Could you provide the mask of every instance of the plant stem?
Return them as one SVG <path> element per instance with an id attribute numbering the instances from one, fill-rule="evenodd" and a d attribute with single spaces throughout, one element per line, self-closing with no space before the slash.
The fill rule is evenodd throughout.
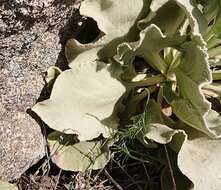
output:
<path id="1" fill-rule="evenodd" d="M 123 190 L 123 189 L 112 177 L 107 171 L 108 170 L 104 169 L 105 176 L 115 185 L 118 190 Z"/>
<path id="2" fill-rule="evenodd" d="M 176 184 L 173 171 L 169 156 L 168 151 L 166 145 L 163 145 L 164 147 L 165 152 L 167 161 L 168 163 L 168 165 L 171 176 L 173 186 L 172 190 L 177 190 Z"/>
<path id="3" fill-rule="evenodd" d="M 56 190 L 59 182 L 62 171 L 62 169 L 60 169 L 57 180 L 56 181 L 55 188 L 54 189 Z"/>
<path id="4" fill-rule="evenodd" d="M 212 75 L 213 80 L 215 81 L 216 79 L 216 81 L 221 80 L 221 72 L 213 72 Z"/>
<path id="5" fill-rule="evenodd" d="M 130 176 L 127 172 L 126 170 L 125 172 L 125 170 L 118 162 L 113 159 L 113 160 L 121 169 L 130 179 L 134 184 L 136 184 L 138 189 L 141 190 L 142 190 L 142 187 Z"/>
<path id="6" fill-rule="evenodd" d="M 135 82 L 131 82 L 127 85 L 130 85 L 128 86 L 132 88 L 137 87 L 150 86 L 158 84 L 164 81 L 165 79 L 165 77 L 161 74 L 148 78 L 144 79 L 140 81 Z"/>
<path id="7" fill-rule="evenodd" d="M 158 53 L 148 53 L 148 55 L 144 57 L 147 62 L 154 68 L 155 68 L 159 71 L 160 71 L 165 77 L 167 72 L 168 66 Z"/>

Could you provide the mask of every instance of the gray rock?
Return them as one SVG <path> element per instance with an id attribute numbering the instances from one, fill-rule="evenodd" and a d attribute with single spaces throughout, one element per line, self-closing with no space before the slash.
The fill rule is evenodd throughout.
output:
<path id="1" fill-rule="evenodd" d="M 17 178 L 40 159 L 45 155 L 45 150 L 46 144 L 39 125 L 34 120 L 27 112 L 27 109 L 33 106 L 38 98 L 45 84 L 43 74 L 47 70 L 49 66 L 54 65 L 58 62 L 58 56 L 63 55 L 62 50 L 62 46 L 60 42 L 60 31 L 73 13 L 73 7 L 77 5 L 72 2 L 73 6 L 65 5 L 52 6 L 53 0 L 44 0 L 43 10 L 40 14 L 46 14 L 41 17 L 37 17 L 37 22 L 25 24 L 26 20 L 24 21 L 20 18 L 16 20 L 15 10 L 19 10 L 21 14 L 31 17 L 36 14 L 29 12 L 31 4 L 27 6 L 27 2 L 33 2 L 33 7 L 37 1 L 34 0 L 30 1 L 25 1 L 13 1 L 14 4 L 7 1 L 0 8 L 3 12 L 0 18 L 0 28 L 2 32 L 0 36 L 0 141 L 0 180 L 12 180 Z M 26 30 L 25 25 L 32 26 Z M 1 20 L 6 15 L 8 19 Z M 14 31 L 13 25 L 18 28 Z M 27 21 L 32 22 L 34 18 Z M 21 4 L 16 8 L 17 3 Z M 24 7 L 21 5 L 26 2 Z M 9 30 L 7 34 L 7 26 Z"/>
<path id="2" fill-rule="evenodd" d="M 40 95 L 40 93 L 45 84 L 42 73 L 51 65 L 56 63 L 61 47 L 58 35 L 49 32 L 39 31 L 41 26 L 37 26 L 32 29 L 33 32 L 20 35 L 11 36 L 2 40 L 4 46 L 6 44 L 9 46 L 7 50 L 4 50 L 4 57 L 1 57 L 0 94 L 1 99 L 0 106 L 1 111 L 0 116 L 0 179 L 7 180 L 11 180 L 17 178 L 31 166 L 44 156 L 45 150 L 45 144 L 41 130 L 37 123 L 25 111 L 34 104 Z M 29 50 L 23 50 L 24 44 L 30 45 L 31 42 L 31 47 L 25 47 Z M 41 35 L 36 39 L 35 35 L 37 30 Z M 23 38 L 25 35 L 26 39 Z"/>

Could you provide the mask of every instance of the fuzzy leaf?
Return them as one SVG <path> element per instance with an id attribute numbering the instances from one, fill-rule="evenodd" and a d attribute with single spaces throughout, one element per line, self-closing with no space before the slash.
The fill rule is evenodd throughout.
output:
<path id="1" fill-rule="evenodd" d="M 203 88 L 203 90 L 206 90 L 209 94 L 210 95 L 213 97 L 219 99 L 217 100 L 221 100 L 221 84 L 217 82 L 213 83 L 212 83 L 208 85 L 205 85 Z"/>
<path id="2" fill-rule="evenodd" d="M 220 163 L 221 155 L 221 140 L 219 139 L 213 140 L 199 132 L 191 130 L 188 126 L 182 127 L 182 130 L 174 130 L 169 128 L 164 125 L 155 125 L 154 128 L 150 127 L 150 133 L 146 133 L 148 137 L 156 142 L 163 144 L 170 142 L 169 146 L 174 149 L 178 152 L 178 166 L 182 173 L 186 176 L 193 182 L 194 186 L 191 190 L 206 190 L 210 189 L 219 190 L 221 183 Z M 188 140 L 187 135 L 184 131 L 186 128 L 188 132 Z"/>
<path id="3" fill-rule="evenodd" d="M 110 75 L 109 66 L 103 63 L 90 63 L 82 65 L 77 69 L 66 70 L 58 76 L 53 87 L 50 99 L 38 103 L 33 107 L 33 111 L 37 113 L 46 124 L 55 130 L 69 134 L 78 134 L 79 140 L 83 141 L 92 139 L 97 137 L 102 133 L 104 137 L 108 137 L 118 125 L 118 120 L 115 111 L 115 106 L 119 99 L 125 91 L 124 86 Z M 100 66 L 100 70 L 98 70 L 98 66 Z"/>
<path id="4" fill-rule="evenodd" d="M 69 63 L 69 67 L 74 68 L 75 68 L 79 67 L 79 65 L 86 62 L 86 63 L 96 61 L 98 58 L 98 52 L 102 47 L 100 44 L 100 43 L 83 44 L 79 43 L 77 40 L 73 39 L 72 39 L 68 41 L 65 48 L 65 53 L 67 60 Z"/>
<path id="5" fill-rule="evenodd" d="M 150 101 L 147 108 L 146 114 L 145 137 L 161 144 L 171 143 L 168 145 L 173 149 L 178 152 L 178 166 L 182 173 L 188 177 L 194 184 L 193 190 L 206 190 L 210 189 L 219 190 L 220 185 L 221 181 L 220 164 L 219 160 L 221 159 L 221 140 L 219 139 L 214 140 L 197 131 L 190 128 L 186 125 L 181 126 L 177 124 L 175 128 L 181 128 L 176 130 L 175 130 L 168 127 L 162 123 L 162 118 L 160 114 L 160 108 L 154 101 Z M 218 118 L 216 112 L 208 118 L 208 123 L 213 123 L 213 129 L 220 129 L 220 115 Z"/>
<path id="6" fill-rule="evenodd" d="M 142 133 L 144 134 L 144 138 L 150 139 L 158 143 L 162 144 L 166 144 L 170 142 L 171 142 L 174 137 L 176 138 L 176 141 L 174 141 L 174 145 L 173 146 L 176 150 L 180 148 L 186 136 L 185 132 L 182 130 L 174 130 L 171 128 L 165 125 L 164 119 L 162 114 L 160 106 L 153 100 L 151 99 L 148 104 L 145 113 L 145 124 L 144 129 Z"/>
<path id="7" fill-rule="evenodd" d="M 219 139 L 214 140 L 198 132 L 191 131 L 188 135 L 189 137 L 183 145 L 178 155 L 178 165 L 183 174 L 185 175 L 193 182 L 194 186 L 191 190 L 219 190 L 221 185 L 221 167 L 220 163 L 221 157 L 221 140 Z"/>
<path id="8" fill-rule="evenodd" d="M 18 190 L 18 188 L 14 185 L 7 182 L 4 182 L 0 181 L 0 189 L 3 190 Z"/>
<path id="9" fill-rule="evenodd" d="M 203 9 L 204 14 L 207 19 L 208 23 L 212 21 L 213 18 L 214 20 L 214 21 L 210 27 L 210 31 L 209 33 L 213 35 L 207 37 L 215 36 L 220 39 L 221 37 L 221 26 L 220 28 L 221 20 L 221 5 L 220 0 L 211 0 L 209 1 L 204 2 L 204 11 Z"/>
<path id="10" fill-rule="evenodd" d="M 219 190 L 221 183 L 220 163 L 221 155 L 221 140 L 219 139 L 214 140 L 210 138 L 195 130 L 192 130 L 189 126 L 185 125 L 185 127 L 180 127 L 182 129 L 175 130 L 168 127 L 163 124 L 155 123 L 150 123 L 144 127 L 147 128 L 145 136 L 149 139 L 153 140 L 158 143 L 163 144 L 170 143 L 169 146 L 173 149 L 178 152 L 178 166 L 182 173 L 185 175 L 193 182 L 194 186 L 191 190 L 206 190 L 210 189 Z M 156 112 L 156 104 L 149 104 L 149 114 L 145 114 L 150 118 L 156 117 L 154 110 Z M 215 129 L 220 128 L 220 120 L 217 116 L 213 114 L 215 117 L 211 117 L 209 123 L 213 122 Z M 158 116 L 158 122 L 162 118 Z M 157 118 L 151 121 L 157 121 Z M 175 127 L 179 128 L 179 125 Z M 155 109 L 153 110 L 154 105 Z"/>
<path id="11" fill-rule="evenodd" d="M 205 118 L 206 122 L 209 127 L 209 129 L 219 136 L 220 138 L 221 136 L 221 117 L 219 113 L 214 110 L 210 109 L 208 113 L 206 114 Z"/>
<path id="12" fill-rule="evenodd" d="M 152 1 L 151 11 L 145 19 L 139 21 L 138 24 L 138 28 L 144 30 L 148 25 L 153 24 L 157 25 L 165 34 L 174 34 L 180 26 L 185 17 L 185 13 L 184 10 L 173 1 L 170 1 L 164 4 L 158 4 L 154 5 L 154 1 Z M 160 8 L 156 7 L 153 6 L 157 6 L 155 5 L 160 6 Z M 152 11 L 156 11 L 157 12 L 152 12 Z"/>
<path id="13" fill-rule="evenodd" d="M 218 11 L 219 7 L 219 0 L 209 0 L 211 1 L 205 0 L 200 0 L 200 2 L 203 6 L 203 13 L 208 22 L 209 23 L 216 15 Z"/>
<path id="14" fill-rule="evenodd" d="M 57 132 L 53 132 L 48 136 L 48 140 L 51 156 L 52 161 L 59 167 L 64 170 L 77 171 L 85 171 L 89 169 L 94 169 L 94 170 L 103 168 L 108 162 L 110 158 L 110 152 L 107 143 L 100 141 L 95 141 L 85 142 L 87 141 L 76 142 L 75 139 L 74 135 L 68 135 L 61 133 Z"/>
<path id="15" fill-rule="evenodd" d="M 107 36 L 109 38 L 114 38 L 126 35 L 139 17 L 142 15 L 142 9 L 143 7 L 147 7 L 148 5 L 149 0 L 129 0 L 131 1 L 125 0 L 86 0 L 82 2 L 80 9 L 80 14 L 93 18 L 97 23 L 100 30 L 104 32 Z"/>
<path id="16" fill-rule="evenodd" d="M 203 21 L 203 19 L 202 15 L 199 14 L 199 10 L 197 10 L 196 6 L 192 0 L 184 0 L 186 1 L 180 0 L 172 0 L 174 1 L 182 8 L 188 18 L 192 30 L 192 34 L 198 38 L 198 42 L 201 44 L 205 44 L 204 40 L 202 39 L 201 32 L 204 29 L 201 29 L 201 25 L 197 23 L 205 23 L 207 21 Z M 156 12 L 162 7 L 167 4 L 170 0 L 155 0 L 151 2 L 150 8 L 154 13 Z"/>
<path id="17" fill-rule="evenodd" d="M 87 58 L 87 60 L 93 61 L 97 59 L 106 61 L 116 53 L 116 46 L 124 41 L 132 41 L 136 39 L 139 31 L 136 26 L 136 22 L 145 15 L 149 8 L 149 0 L 129 0 L 131 1 L 123 0 L 86 0 L 81 3 L 80 12 L 81 14 L 92 18 L 96 21 L 99 29 L 105 34 L 94 41 L 88 44 L 82 44 L 73 39 L 68 42 L 66 46 L 66 56 L 68 61 L 71 68 L 75 67 L 75 62 L 77 62 L 73 60 L 77 57 L 79 62 L 83 62 L 84 59 Z"/>
<path id="18" fill-rule="evenodd" d="M 172 146 L 180 147 L 184 139 L 185 135 L 184 131 L 180 130 L 174 130 L 170 128 L 163 124 L 155 123 L 151 123 L 150 125 L 149 123 L 149 128 L 147 132 L 146 130 L 146 134 L 145 137 L 154 141 L 161 144 L 166 144 L 170 142 L 171 142 L 175 135 L 178 137 L 175 137 L 181 141 L 176 143 L 180 143 Z"/>
<path id="19" fill-rule="evenodd" d="M 59 68 L 55 66 L 51 66 L 47 71 L 47 76 L 46 74 L 45 80 L 47 83 L 47 85 L 48 89 L 52 89 L 54 83 L 56 79 L 62 72 Z"/>
<path id="20" fill-rule="evenodd" d="M 177 98 L 172 100 L 168 100 L 167 96 L 166 98 L 172 106 L 173 110 L 177 117 L 192 127 L 205 133 L 213 137 L 217 137 L 218 134 L 215 134 L 210 130 L 205 118 L 207 113 L 210 109 L 210 103 L 207 101 L 202 93 L 202 86 L 211 82 L 211 73 L 209 69 L 208 64 L 207 56 L 201 48 L 192 42 L 188 42 L 183 45 L 182 48 L 183 53 L 181 59 L 180 63 L 174 70 L 179 88 L 179 94 Z M 171 99 L 172 96 L 168 97 Z"/>
<path id="21" fill-rule="evenodd" d="M 159 52 L 163 49 L 167 47 L 175 47 L 181 44 L 185 39 L 185 37 L 178 36 L 174 35 L 168 36 L 164 36 L 161 31 L 156 25 L 152 24 L 140 32 L 140 37 L 139 41 L 131 43 L 124 43 L 118 46 L 118 55 L 119 62 L 123 62 L 126 65 L 128 65 L 134 60 L 135 56 L 141 57 L 155 69 L 166 75 L 167 69 L 168 69 L 166 64 L 159 54 Z"/>

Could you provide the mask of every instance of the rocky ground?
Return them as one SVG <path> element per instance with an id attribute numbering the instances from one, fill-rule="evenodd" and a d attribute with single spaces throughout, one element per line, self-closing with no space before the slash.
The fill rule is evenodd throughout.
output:
<path id="1" fill-rule="evenodd" d="M 50 65 L 58 65 L 62 68 L 66 67 L 66 61 L 64 57 L 64 45 L 67 39 L 77 35 L 79 28 L 77 23 L 82 21 L 78 13 L 79 0 L 43 0 L 39 1 L 35 0 L 1 0 L 0 3 L 0 98 L 0 156 L 0 180 L 12 180 L 16 179 L 30 167 L 45 155 L 45 142 L 40 127 L 28 113 L 28 109 L 36 102 L 45 84 L 44 79 L 44 73 Z"/>

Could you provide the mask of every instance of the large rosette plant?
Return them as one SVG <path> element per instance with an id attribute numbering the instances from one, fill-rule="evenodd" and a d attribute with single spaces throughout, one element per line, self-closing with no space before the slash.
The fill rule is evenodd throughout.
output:
<path id="1" fill-rule="evenodd" d="M 150 142 L 165 144 L 178 154 L 177 164 L 181 172 L 193 182 L 192 190 L 219 190 L 221 186 L 221 119 L 219 111 L 221 88 L 221 69 L 220 57 L 221 53 L 221 5 L 219 0 L 201 1 L 188 0 L 83 0 L 80 9 L 80 13 L 95 20 L 101 32 L 99 36 L 91 43 L 83 44 L 74 39 L 68 41 L 66 47 L 66 55 L 70 69 L 63 71 L 55 67 L 49 69 L 47 79 L 48 85 L 52 90 L 50 98 L 35 105 L 33 109 L 44 122 L 55 131 L 48 136 L 48 141 L 51 153 L 52 161 L 65 170 L 80 171 L 103 168 L 108 162 L 112 155 L 109 148 L 117 139 L 118 130 L 127 127 L 119 124 L 121 120 L 126 118 L 133 122 L 132 126 L 142 127 L 136 137 L 146 148 Z M 145 109 L 139 109 L 142 102 Z M 210 101 L 216 102 L 216 108 Z"/>

